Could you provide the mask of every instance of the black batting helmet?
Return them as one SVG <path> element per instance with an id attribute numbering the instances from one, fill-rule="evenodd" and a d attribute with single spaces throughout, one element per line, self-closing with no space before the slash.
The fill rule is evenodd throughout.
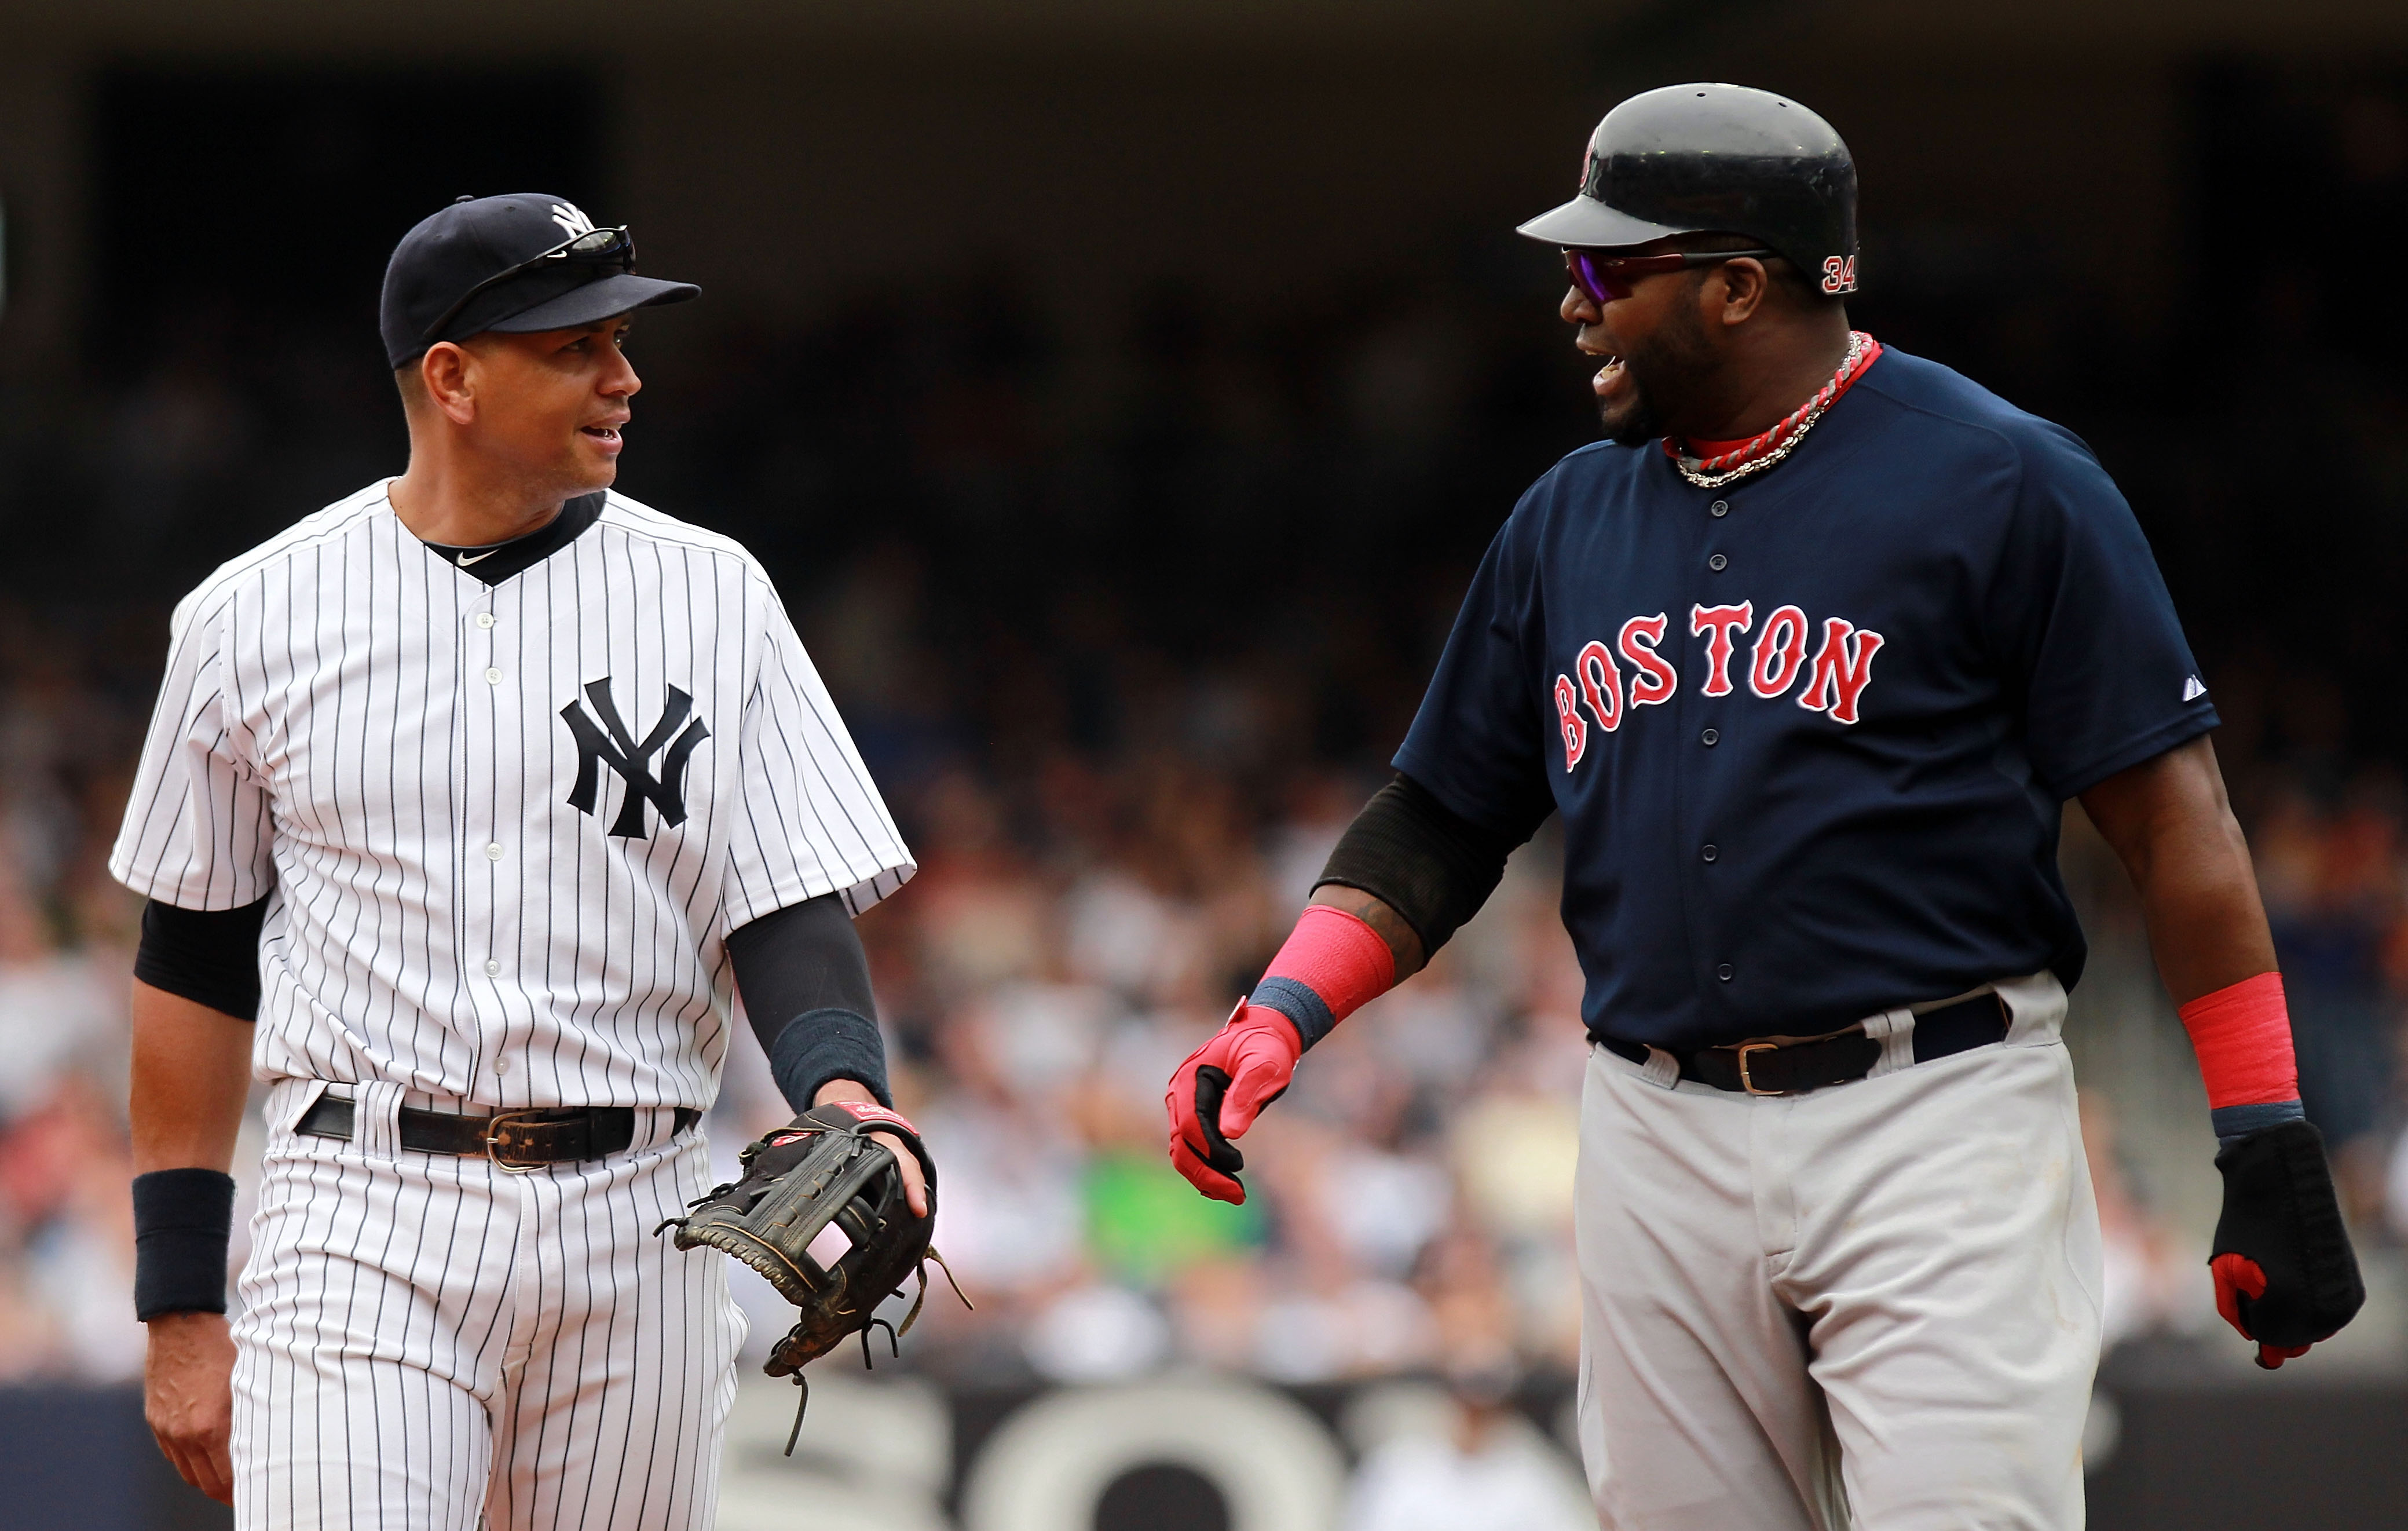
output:
<path id="1" fill-rule="evenodd" d="M 1742 234 L 1778 251 L 1827 295 L 1853 292 L 1856 284 L 1856 171 L 1847 146 L 1827 122 L 1804 107 L 1766 92 L 1731 84 L 1698 83 L 1655 89 L 1625 100 L 1606 116 L 1591 137 L 1579 195 L 1517 229 L 1523 236 L 1565 247 L 1624 248 L 1679 234 L 1712 232 Z"/>

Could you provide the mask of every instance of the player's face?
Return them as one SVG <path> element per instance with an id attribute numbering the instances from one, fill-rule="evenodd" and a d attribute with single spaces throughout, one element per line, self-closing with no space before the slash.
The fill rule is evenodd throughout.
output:
<path id="1" fill-rule="evenodd" d="M 624 426 L 630 418 L 629 399 L 642 386 L 624 352 L 630 323 L 623 316 L 573 329 L 480 337 L 475 430 L 482 450 L 506 460 L 531 484 L 566 498 L 607 487 L 615 481 Z"/>
<path id="2" fill-rule="evenodd" d="M 1603 426 L 1610 437 L 1626 445 L 1641 445 L 1665 433 L 1667 407 L 1675 407 L 1711 366 L 1710 347 L 1697 306 L 1698 274 L 1677 271 L 1645 275 L 1631 282 L 1629 296 L 1600 304 L 1575 287 L 1569 289 L 1559 311 L 1565 321 L 1576 326 L 1576 347 L 1605 361 L 1591 382 Z"/>

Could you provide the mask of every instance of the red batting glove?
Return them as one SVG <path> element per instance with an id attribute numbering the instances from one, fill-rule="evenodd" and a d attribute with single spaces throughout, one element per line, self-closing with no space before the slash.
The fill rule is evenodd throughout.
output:
<path id="1" fill-rule="evenodd" d="M 1175 1167 L 1206 1196 L 1242 1206 L 1246 1192 L 1235 1175 L 1244 1167 L 1243 1156 L 1231 1143 L 1249 1130 L 1262 1109 L 1287 1089 L 1303 1047 L 1294 1022 L 1276 1010 L 1241 1002 L 1220 1032 L 1187 1058 L 1172 1076 L 1165 1096 L 1169 1123 L 1168 1154 Z"/>

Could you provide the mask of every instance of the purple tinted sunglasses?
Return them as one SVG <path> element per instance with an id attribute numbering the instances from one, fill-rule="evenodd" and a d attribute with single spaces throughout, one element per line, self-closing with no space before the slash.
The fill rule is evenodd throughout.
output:
<path id="1" fill-rule="evenodd" d="M 1718 264 L 1743 257 L 1769 258 L 1779 253 L 1771 249 L 1751 249 L 1723 252 L 1680 253 L 1638 256 L 1614 256 L 1595 249 L 1567 247 L 1562 251 L 1572 285 L 1598 306 L 1631 296 L 1631 280 L 1644 275 Z"/>

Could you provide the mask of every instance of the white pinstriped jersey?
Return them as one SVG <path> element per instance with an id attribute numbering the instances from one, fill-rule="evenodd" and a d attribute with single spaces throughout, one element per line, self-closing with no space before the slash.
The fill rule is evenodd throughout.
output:
<path id="1" fill-rule="evenodd" d="M 192 910 L 226 910 L 267 896 L 254 1071 L 261 1076 L 394 1083 L 414 1096 L 493 1105 L 710 1105 L 725 1049 L 732 985 L 723 937 L 753 917 L 834 891 L 856 913 L 896 889 L 916 868 L 764 571 L 738 544 L 609 493 L 595 523 L 539 562 L 491 587 L 430 549 L 398 522 L 380 484 L 326 508 L 220 570 L 177 607 L 166 674 L 110 872 L 138 893 Z"/>

